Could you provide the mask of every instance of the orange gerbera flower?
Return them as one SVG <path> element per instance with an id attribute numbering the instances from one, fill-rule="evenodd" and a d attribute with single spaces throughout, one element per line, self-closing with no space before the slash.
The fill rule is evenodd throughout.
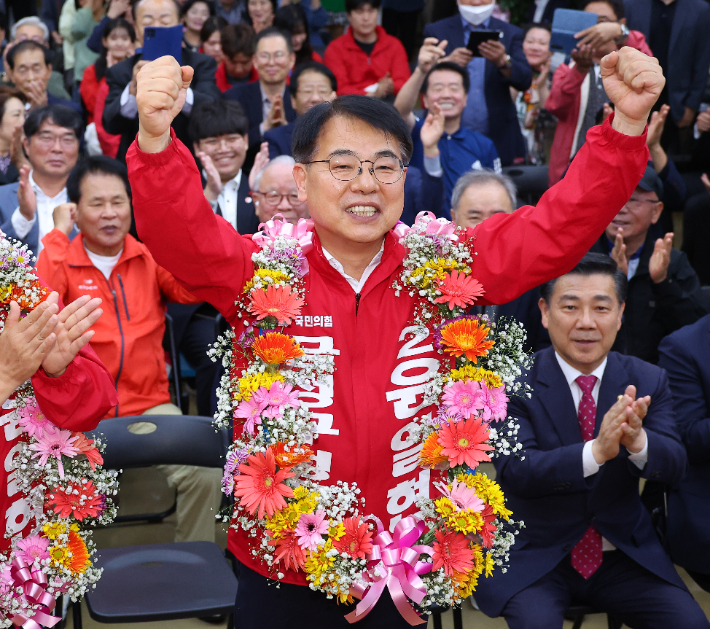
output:
<path id="1" fill-rule="evenodd" d="M 443 327 L 441 331 L 441 342 L 446 352 L 458 357 L 465 354 L 466 358 L 477 364 L 477 357 L 485 356 L 490 348 L 494 346 L 494 341 L 486 341 L 485 339 L 489 331 L 488 327 L 481 325 L 477 319 L 466 318 L 454 321 Z"/>
<path id="2" fill-rule="evenodd" d="M 262 518 L 265 511 L 269 517 L 286 506 L 284 497 L 293 497 L 293 490 L 286 485 L 282 484 L 283 480 L 294 476 L 288 468 L 276 472 L 274 454 L 269 448 L 265 454 L 260 453 L 250 455 L 245 463 L 238 466 L 241 474 L 235 477 L 235 486 L 234 495 L 240 497 L 240 501 L 251 515 L 258 509 L 257 517 Z"/>
<path id="3" fill-rule="evenodd" d="M 299 544 L 298 539 L 293 530 L 289 529 L 283 529 L 282 536 L 279 540 L 273 540 L 269 541 L 270 545 L 276 546 L 275 557 L 276 562 L 279 562 L 283 559 L 285 570 L 292 569 L 296 571 L 304 568 L 306 556 L 305 551 Z"/>
<path id="4" fill-rule="evenodd" d="M 463 573 L 467 572 L 473 568 L 473 552 L 469 545 L 469 541 L 463 534 L 454 532 L 445 533 L 436 529 L 435 534 L 436 540 L 432 543 L 433 553 L 433 571 L 439 570 L 443 566 L 447 576 L 454 576 L 455 573 Z"/>
<path id="5" fill-rule="evenodd" d="M 276 464 L 281 468 L 294 466 L 311 460 L 314 453 L 312 449 L 307 445 L 294 446 L 287 450 L 284 443 L 278 442 L 273 448 L 274 455 Z"/>
<path id="6" fill-rule="evenodd" d="M 275 317 L 281 325 L 290 325 L 292 319 L 299 314 L 304 301 L 291 291 L 290 286 L 276 287 L 271 285 L 265 290 L 261 289 L 252 291 L 249 297 L 250 303 L 248 310 L 253 314 L 257 315 L 257 320 L 261 320 L 267 317 Z"/>
<path id="7" fill-rule="evenodd" d="M 67 556 L 63 563 L 74 573 L 83 573 L 91 564 L 87 547 L 81 536 L 77 532 L 69 529 L 67 548 L 71 556 Z"/>
<path id="8" fill-rule="evenodd" d="M 345 552 L 351 557 L 356 558 L 365 558 L 368 553 L 372 552 L 372 533 L 366 523 L 360 523 L 360 516 L 352 518 L 346 518 L 343 522 L 346 532 L 340 539 L 331 541 L 333 545 L 340 553 Z"/>
<path id="9" fill-rule="evenodd" d="M 471 418 L 467 420 L 456 422 L 452 421 L 442 426 L 438 434 L 438 441 L 443 447 L 441 454 L 448 458 L 451 467 L 464 464 L 475 470 L 480 462 L 488 462 L 492 459 L 484 451 L 495 450 L 493 446 L 487 444 L 488 436 L 487 427 L 480 418 Z"/>
<path id="10" fill-rule="evenodd" d="M 253 352 L 265 362 L 271 365 L 278 365 L 290 359 L 302 356 L 304 352 L 292 337 L 278 332 L 271 332 L 257 337 L 252 346 Z"/>
<path id="11" fill-rule="evenodd" d="M 448 308 L 452 309 L 456 306 L 465 307 L 474 303 L 478 297 L 484 294 L 483 286 L 477 281 L 472 278 L 468 277 L 462 272 L 460 273 L 456 270 L 452 270 L 444 279 L 439 282 L 438 289 L 442 292 L 442 296 L 434 300 L 437 303 L 448 303 Z"/>
<path id="12" fill-rule="evenodd" d="M 438 442 L 439 435 L 435 432 L 428 436 L 424 443 L 419 455 L 419 458 L 421 466 L 430 468 L 434 468 L 448 463 L 448 458 L 442 454 L 443 446 Z"/>

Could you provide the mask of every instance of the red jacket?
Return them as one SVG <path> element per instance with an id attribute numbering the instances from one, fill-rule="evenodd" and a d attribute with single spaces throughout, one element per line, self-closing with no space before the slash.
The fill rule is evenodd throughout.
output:
<path id="1" fill-rule="evenodd" d="M 65 373 L 56 378 L 47 377 L 41 369 L 31 378 L 37 402 L 47 418 L 60 428 L 75 431 L 86 431 L 95 428 L 100 420 L 118 401 L 111 375 L 88 344 L 79 353 L 69 365 Z M 3 407 L 0 411 L 0 424 L 3 428 L 0 438 L 0 456 L 4 464 L 0 470 L 0 512 L 4 516 L 0 525 L 0 553 L 10 548 L 10 540 L 5 538 L 5 532 L 9 531 L 13 537 L 19 535 L 24 537 L 29 533 L 33 520 L 29 518 L 30 508 L 28 500 L 14 489 L 12 475 L 8 475 L 8 468 L 15 453 L 15 448 L 21 437 L 16 421 L 12 421 L 10 414 L 12 409 Z"/>
<path id="2" fill-rule="evenodd" d="M 106 82 L 104 77 L 101 81 L 97 80 L 94 63 L 85 69 L 80 86 L 80 94 L 83 102 L 88 113 L 87 118 L 87 124 L 94 122 L 94 111 L 98 92 L 101 84 Z"/>
<path id="3" fill-rule="evenodd" d="M 367 511 L 379 516 L 390 531 L 400 518 L 413 514 L 418 496 L 435 496 L 429 471 L 417 468 L 417 448 L 406 449 L 407 424 L 414 416 L 433 411 L 422 407 L 422 389 L 439 357 L 429 339 L 416 345 L 403 334 L 413 319 L 414 300 L 404 292 L 398 298 L 390 285 L 400 275 L 405 251 L 391 233 L 386 236 L 383 257 L 361 291 L 357 312 L 354 290 L 324 257 L 317 234 L 314 249 L 307 255 L 310 271 L 305 278 L 306 303 L 302 311 L 304 325 L 292 324 L 287 330 L 305 347 L 335 350 L 335 374 L 330 382 L 313 391 L 300 393 L 301 401 L 317 413 L 320 435 L 314 446 L 321 480 L 333 485 L 337 480 L 356 481 L 366 499 Z M 629 137 L 615 132 L 608 123 L 593 130 L 564 180 L 544 195 L 536 207 L 524 207 L 512 214 L 498 214 L 471 230 L 477 241 L 473 276 L 487 289 L 483 303 L 506 303 L 528 290 L 571 269 L 589 249 L 634 190 L 647 166 L 648 152 L 644 137 Z M 154 255 L 190 292 L 213 304 L 236 329 L 244 329 L 234 302 L 253 273 L 251 255 L 257 248 L 249 236 L 239 236 L 222 218 L 215 215 L 205 198 L 193 156 L 174 136 L 169 148 L 157 154 L 142 153 L 134 141 L 127 154 L 137 228 Z M 266 575 L 264 565 L 253 562 L 244 534 L 229 529 L 229 548 L 244 564 Z M 284 581 L 305 584 L 303 574 L 288 573 Z M 190 229 L 200 224 L 200 237 L 195 239 Z"/>
<path id="4" fill-rule="evenodd" d="M 91 263 L 83 245 L 83 236 L 79 235 L 70 242 L 67 236 L 55 228 L 42 239 L 44 247 L 37 262 L 37 268 L 66 302 L 72 301 L 83 295 L 102 298 L 104 314 L 93 327 L 95 334 L 90 344 L 109 370 L 118 392 L 119 404 L 107 417 L 142 414 L 147 409 L 170 401 L 164 353 L 162 343 L 165 331 L 166 301 L 195 304 L 201 302 L 178 285 L 173 276 L 157 264 L 145 246 L 127 234 L 123 252 L 108 281 L 97 267 Z"/>
<path id="5" fill-rule="evenodd" d="M 350 29 L 343 35 L 331 42 L 325 51 L 324 62 L 337 77 L 338 95 L 351 94 L 366 95 L 365 88 L 379 81 L 389 72 L 394 84 L 394 91 L 396 95 L 411 75 L 405 49 L 398 39 L 386 33 L 382 27 L 377 26 L 377 40 L 369 58 L 355 40 Z"/>
<path id="6" fill-rule="evenodd" d="M 121 139 L 121 134 L 110 134 L 104 129 L 102 120 L 105 103 L 109 90 L 105 76 L 100 83 L 95 103 L 94 112 L 94 121 L 97 134 L 103 154 L 116 159 Z"/>
<path id="7" fill-rule="evenodd" d="M 583 91 L 582 86 L 587 75 L 579 72 L 574 64 L 561 64 L 554 73 L 551 90 L 545 105 L 545 109 L 557 117 L 558 121 L 551 150 L 549 169 L 549 185 L 552 186 L 560 180 L 569 164 L 574 148 L 575 152 L 579 145 L 579 139 L 575 142 L 583 92 L 587 94 L 587 87 Z M 637 31 L 630 31 L 626 44 L 652 57 L 652 53 L 642 33 Z"/>

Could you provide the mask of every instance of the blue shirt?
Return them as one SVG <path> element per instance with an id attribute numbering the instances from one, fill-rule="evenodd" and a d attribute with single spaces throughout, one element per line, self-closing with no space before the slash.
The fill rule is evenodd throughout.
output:
<path id="1" fill-rule="evenodd" d="M 462 116 L 462 125 L 474 131 L 484 134 L 488 134 L 488 113 L 485 95 L 485 65 L 487 60 L 483 57 L 474 57 L 467 67 L 470 80 L 470 86 L 467 104 Z M 461 18 L 464 32 L 464 46 L 468 41 L 470 34 L 475 30 L 484 30 L 489 28 L 490 18 L 477 27 Z"/>
<path id="2" fill-rule="evenodd" d="M 500 160 L 495 146 L 491 140 L 482 134 L 461 126 L 456 132 L 450 135 L 445 133 L 439 141 L 440 160 L 443 173 L 444 186 L 447 208 L 451 208 L 451 195 L 458 178 L 467 171 L 481 169 L 490 169 L 500 173 L 502 169 Z M 412 136 L 414 148 L 410 165 L 423 170 L 424 155 L 420 132 L 424 123 L 424 119 L 418 119 L 412 130 Z"/>

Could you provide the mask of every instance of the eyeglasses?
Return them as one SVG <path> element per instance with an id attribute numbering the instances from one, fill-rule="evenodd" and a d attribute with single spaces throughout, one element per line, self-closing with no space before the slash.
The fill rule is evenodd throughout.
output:
<path id="1" fill-rule="evenodd" d="M 297 193 L 280 194 L 276 191 L 262 192 L 257 191 L 253 193 L 261 195 L 266 206 L 273 207 L 277 207 L 285 198 L 291 206 L 299 206 L 303 204 L 299 199 Z"/>
<path id="2" fill-rule="evenodd" d="M 278 62 L 283 60 L 287 57 L 288 53 L 284 51 L 276 51 L 275 53 L 271 54 L 265 52 L 261 52 L 256 55 L 256 57 L 260 62 L 264 63 L 268 63 L 272 58 Z"/>
<path id="3" fill-rule="evenodd" d="M 327 98 L 334 90 L 327 88 L 322 88 L 317 90 L 309 89 L 298 89 L 297 91 L 298 95 L 308 98 L 311 98 L 314 94 L 318 94 L 321 98 Z"/>
<path id="4" fill-rule="evenodd" d="M 657 198 L 655 199 L 631 199 L 625 203 L 625 207 L 633 211 L 640 209 L 645 203 L 657 204 L 661 200 Z"/>
<path id="5" fill-rule="evenodd" d="M 327 160 L 314 160 L 306 164 L 327 163 L 333 177 L 340 181 L 351 181 L 363 173 L 363 163 L 369 163 L 373 166 L 367 170 L 379 182 L 385 184 L 392 184 L 397 182 L 402 176 L 404 168 L 402 161 L 395 157 L 389 156 L 378 157 L 374 162 L 370 160 L 361 160 L 352 154 L 336 155 Z"/>
<path id="6" fill-rule="evenodd" d="M 36 135 L 36 141 L 46 147 L 53 147 L 58 140 L 63 148 L 71 148 L 78 144 L 78 140 L 76 136 L 72 134 L 69 134 L 60 136 L 56 136 L 50 133 L 40 133 Z"/>

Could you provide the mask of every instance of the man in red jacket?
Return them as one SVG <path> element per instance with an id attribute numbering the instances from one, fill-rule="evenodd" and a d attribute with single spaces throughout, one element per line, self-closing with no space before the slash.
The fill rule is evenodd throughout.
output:
<path id="1" fill-rule="evenodd" d="M 338 87 L 338 95 L 353 94 L 368 95 L 383 99 L 396 95 L 410 76 L 407 54 L 401 42 L 396 38 L 387 34 L 383 28 L 377 25 L 380 0 L 346 0 L 345 4 L 350 27 L 346 33 L 332 42 L 325 51 L 324 62 L 336 75 Z"/>
<path id="2" fill-rule="evenodd" d="M 391 283 L 400 277 L 405 251 L 391 232 L 402 213 L 405 172 L 396 183 L 382 184 L 374 177 L 371 162 L 385 154 L 407 163 L 413 149 L 407 126 L 392 108 L 370 98 L 347 96 L 316 106 L 303 116 L 294 135 L 294 175 L 301 200 L 306 201 L 315 226 L 313 249 L 306 254 L 310 271 L 304 278 L 303 321 L 323 321 L 315 327 L 295 321 L 285 330 L 302 342 L 336 356 L 334 377 L 303 396 L 302 404 L 319 408 L 319 436 L 315 445 L 316 479 L 331 485 L 338 481 L 357 482 L 371 510 L 391 531 L 401 519 L 415 513 L 417 498 L 436 496 L 429 471 L 400 464 L 408 420 L 433 408 L 424 406 L 421 375 L 406 377 L 407 371 L 438 358 L 432 343 L 406 341 L 417 300 L 408 294 L 396 295 Z M 645 170 L 648 153 L 644 136 L 647 117 L 665 82 L 658 62 L 626 47 L 601 61 L 606 91 L 616 106 L 615 118 L 592 132 L 563 181 L 544 195 L 537 207 L 524 207 L 512 214 L 498 214 L 468 232 L 477 244 L 472 274 L 487 289 L 481 304 L 504 303 L 573 267 L 629 197 Z M 235 301 L 254 272 L 252 256 L 259 248 L 249 237 L 241 237 L 222 219 L 214 215 L 202 192 L 200 177 L 190 153 L 171 133 L 170 124 L 181 108 L 193 72 L 166 56 L 145 66 L 138 76 L 139 133 L 127 156 L 138 229 L 156 259 L 192 293 L 211 302 L 235 328 L 244 327 Z M 285 625 L 291 627 L 349 627 L 337 603 L 307 589 L 304 574 L 286 570 L 280 588 L 268 587 L 268 568 L 251 555 L 245 533 L 229 529 L 229 549 L 237 556 L 240 582 L 235 613 L 244 629 Z M 368 627 L 409 627 L 385 593 L 366 621 Z M 353 180 L 341 181 L 330 172 L 329 159 L 346 154 L 364 163 Z M 200 237 L 195 239 L 190 226 L 200 224 Z"/>

